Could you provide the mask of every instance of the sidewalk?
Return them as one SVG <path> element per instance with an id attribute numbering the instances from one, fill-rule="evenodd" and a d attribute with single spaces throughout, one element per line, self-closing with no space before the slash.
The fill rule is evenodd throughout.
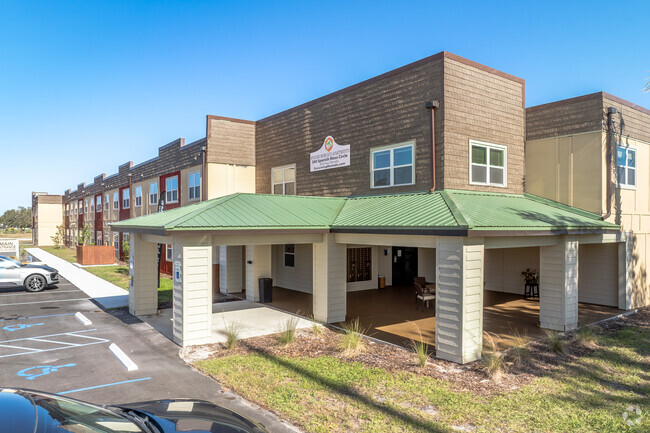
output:
<path id="1" fill-rule="evenodd" d="M 58 257 L 39 248 L 27 248 L 26 251 L 37 259 L 58 270 L 61 275 L 84 292 L 90 297 L 107 309 L 128 306 L 128 292 L 119 287 L 100 278 Z"/>

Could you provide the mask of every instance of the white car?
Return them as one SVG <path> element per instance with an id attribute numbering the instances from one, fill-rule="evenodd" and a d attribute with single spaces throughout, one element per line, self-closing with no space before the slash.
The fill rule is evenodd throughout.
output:
<path id="1" fill-rule="evenodd" d="M 23 264 L 5 256 L 0 256 L 0 287 L 7 287 L 24 286 L 27 291 L 33 292 L 37 292 L 41 291 L 50 285 L 57 284 L 59 281 L 58 271 L 46 265 L 38 264 Z"/>

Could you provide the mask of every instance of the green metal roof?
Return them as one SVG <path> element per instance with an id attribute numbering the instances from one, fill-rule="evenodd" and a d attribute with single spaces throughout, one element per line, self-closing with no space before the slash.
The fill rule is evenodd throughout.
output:
<path id="1" fill-rule="evenodd" d="M 431 234 L 486 234 L 538 232 L 555 233 L 617 231 L 619 226 L 604 221 L 597 215 L 528 194 L 489 193 L 455 190 L 444 190 L 432 193 L 426 192 L 355 197 L 326 197 L 292 196 L 238 193 L 196 204 L 111 224 L 113 228 L 123 231 L 158 233 L 189 231 L 288 230 L 316 230 L 344 232 L 408 233 Z"/>

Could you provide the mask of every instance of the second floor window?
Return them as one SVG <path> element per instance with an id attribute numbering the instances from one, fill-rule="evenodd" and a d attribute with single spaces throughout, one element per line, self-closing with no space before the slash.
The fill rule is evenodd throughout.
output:
<path id="1" fill-rule="evenodd" d="M 115 192 L 113 195 L 113 209 L 115 210 L 119 209 L 119 203 L 118 192 Z"/>
<path id="2" fill-rule="evenodd" d="M 626 187 L 636 187 L 636 150 L 632 148 L 620 146 L 617 146 L 617 182 L 619 186 Z"/>
<path id="3" fill-rule="evenodd" d="M 291 166 L 272 168 L 272 193 L 279 195 L 295 195 L 296 189 L 295 165 Z"/>
<path id="4" fill-rule="evenodd" d="M 479 185 L 487 185 L 505 187 L 507 178 L 506 171 L 506 147 L 482 142 L 470 141 L 470 184 Z"/>
<path id="5" fill-rule="evenodd" d="M 174 203 L 178 202 L 178 176 L 174 176 L 166 179 L 166 199 L 167 203 Z"/>
<path id="6" fill-rule="evenodd" d="M 88 213 L 88 200 L 85 200 L 84 213 Z"/>
<path id="7" fill-rule="evenodd" d="M 98 212 L 102 212 L 102 198 L 101 196 L 97 196 L 96 199 L 96 211 Z"/>
<path id="8" fill-rule="evenodd" d="M 107 211 L 109 210 L 109 194 L 106 194 L 105 197 L 104 210 Z"/>
<path id="9" fill-rule="evenodd" d="M 158 199 L 158 183 L 156 182 L 151 182 L 149 188 L 149 204 L 152 205 L 157 205 Z"/>
<path id="10" fill-rule="evenodd" d="M 371 151 L 371 172 L 372 170 L 371 184 L 372 188 L 377 188 L 404 185 L 410 185 L 414 184 L 414 146 L 412 142 L 407 144 L 403 143 L 387 148 L 380 148 Z"/>
<path id="11" fill-rule="evenodd" d="M 128 189 L 124 189 L 122 192 L 122 209 L 129 209 L 130 207 L 130 190 Z"/>
<path id="12" fill-rule="evenodd" d="M 135 206 L 137 207 L 141 207 L 142 203 L 142 188 L 141 186 L 137 186 L 135 189 Z"/>
<path id="13" fill-rule="evenodd" d="M 189 191 L 189 200 L 195 200 L 200 199 L 200 187 L 201 183 L 200 172 L 189 173 L 188 179 Z"/>

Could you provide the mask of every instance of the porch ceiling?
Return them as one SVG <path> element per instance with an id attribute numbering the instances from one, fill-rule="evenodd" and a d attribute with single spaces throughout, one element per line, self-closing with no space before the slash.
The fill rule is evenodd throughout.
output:
<path id="1" fill-rule="evenodd" d="M 111 224 L 112 228 L 122 231 L 167 235 L 172 233 L 205 232 L 223 233 L 244 232 L 320 231 L 442 235 L 483 236 L 619 232 L 619 226 L 604 221 L 598 215 L 527 194 L 488 193 L 456 190 L 354 197 L 326 197 L 292 196 L 238 193 L 196 204 Z"/>

